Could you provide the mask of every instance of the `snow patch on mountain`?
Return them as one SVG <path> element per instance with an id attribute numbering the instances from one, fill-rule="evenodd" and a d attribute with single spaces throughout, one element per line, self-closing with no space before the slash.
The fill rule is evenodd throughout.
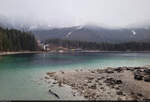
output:
<path id="1" fill-rule="evenodd" d="M 73 32 L 69 32 L 66 36 L 68 39 L 72 33 Z"/>
<path id="2" fill-rule="evenodd" d="M 136 35 L 136 32 L 133 30 L 131 31 L 134 36 Z"/>
<path id="3" fill-rule="evenodd" d="M 77 31 L 83 28 L 83 26 L 78 26 L 80 27 L 76 27 L 76 30 L 72 31 L 67 34 L 66 35 L 67 38 L 69 38 L 73 32 Z"/>

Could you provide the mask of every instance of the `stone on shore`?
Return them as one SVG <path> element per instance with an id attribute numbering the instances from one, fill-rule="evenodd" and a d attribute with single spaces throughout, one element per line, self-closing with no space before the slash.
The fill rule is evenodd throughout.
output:
<path id="1" fill-rule="evenodd" d="M 103 82 L 108 83 L 108 85 L 109 85 L 122 84 L 122 81 L 121 80 L 117 80 L 112 78 L 105 78 L 107 79 Z"/>
<path id="2" fill-rule="evenodd" d="M 123 95 L 123 92 L 121 91 L 117 91 L 117 95 Z"/>
<path id="3" fill-rule="evenodd" d="M 111 68 L 109 68 L 104 71 L 107 73 L 114 73 L 113 69 Z"/>
<path id="4" fill-rule="evenodd" d="M 145 69 L 144 71 L 145 73 L 150 75 L 150 69 Z"/>
<path id="5" fill-rule="evenodd" d="M 120 71 L 124 70 L 120 67 L 113 69 L 118 72 L 122 72 Z"/>
<path id="6" fill-rule="evenodd" d="M 95 78 L 92 76 L 88 76 L 87 79 L 89 80 L 93 80 Z"/>
<path id="7" fill-rule="evenodd" d="M 150 82 L 150 76 L 146 76 L 145 78 L 144 76 L 144 81 L 146 82 Z"/>
<path id="8" fill-rule="evenodd" d="M 49 77 L 53 77 L 56 72 L 48 72 L 46 73 Z"/>
<path id="9" fill-rule="evenodd" d="M 143 80 L 143 77 L 140 73 L 134 72 L 134 79 L 137 80 Z"/>
<path id="10" fill-rule="evenodd" d="M 43 78 L 48 79 L 50 78 L 46 76 Z"/>
<path id="11" fill-rule="evenodd" d="M 95 83 L 93 84 L 88 84 L 88 88 L 95 89 L 96 89 L 96 84 Z"/>

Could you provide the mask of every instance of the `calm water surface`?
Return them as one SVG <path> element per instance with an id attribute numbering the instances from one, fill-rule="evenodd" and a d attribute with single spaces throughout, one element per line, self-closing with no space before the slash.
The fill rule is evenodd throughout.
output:
<path id="1" fill-rule="evenodd" d="M 74 53 L 70 54 L 18 54 L 14 55 L 0 56 L 0 100 L 5 99 L 18 100 L 22 99 L 23 100 L 27 99 L 32 100 L 44 100 L 55 99 L 55 97 L 48 94 L 47 89 L 48 91 L 48 86 L 43 82 L 37 83 L 45 74 L 45 72 L 52 71 L 62 70 L 81 69 L 85 69 L 100 68 L 109 67 L 130 66 L 137 66 L 150 65 L 150 53 Z"/>

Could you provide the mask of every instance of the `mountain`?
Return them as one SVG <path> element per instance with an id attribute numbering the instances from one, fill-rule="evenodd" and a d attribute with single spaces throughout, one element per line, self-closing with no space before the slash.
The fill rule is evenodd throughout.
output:
<path id="1" fill-rule="evenodd" d="M 33 33 L 37 39 L 38 39 L 43 41 L 51 38 L 55 38 L 73 40 L 77 40 L 95 42 L 102 42 L 115 43 L 119 43 L 132 41 L 141 42 L 150 42 L 150 26 L 148 26 L 148 24 L 140 26 L 136 26 L 136 24 L 131 24 L 132 27 L 129 26 L 125 28 L 112 28 L 107 26 L 103 24 L 100 24 L 103 26 L 99 26 L 94 24 L 89 24 L 81 26 L 77 26 L 60 28 L 52 28 L 52 27 L 48 25 L 34 24 L 25 24 L 18 21 L 18 22 L 13 21 L 13 20 L 6 17 L 0 15 L 0 26 L 4 28 L 13 29 L 17 29 L 23 31 L 29 31 Z"/>
<path id="2" fill-rule="evenodd" d="M 116 43 L 120 43 L 133 41 L 140 42 L 150 42 L 150 29 L 149 27 L 145 28 L 131 28 L 133 29 L 128 28 L 124 28 L 116 29 L 118 28 L 113 29 L 111 28 L 101 27 L 93 25 L 86 25 L 84 26 L 77 26 L 61 28 L 46 29 L 36 29 L 32 30 L 32 31 L 37 38 L 38 39 L 42 40 L 43 41 L 52 38 L 66 39 L 71 40 L 89 41 L 92 42 L 101 42 Z"/>

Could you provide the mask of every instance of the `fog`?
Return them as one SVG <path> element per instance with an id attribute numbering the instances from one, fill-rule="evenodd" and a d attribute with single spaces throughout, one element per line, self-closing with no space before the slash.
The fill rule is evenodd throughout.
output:
<path id="1" fill-rule="evenodd" d="M 150 25 L 150 0 L 0 0 L 0 17 L 5 17 L 9 19 L 14 25 L 20 23 L 20 24 L 37 25 L 52 27 L 63 27 L 80 25 L 89 24 L 93 24 L 114 27 L 132 27 L 137 26 Z"/>

